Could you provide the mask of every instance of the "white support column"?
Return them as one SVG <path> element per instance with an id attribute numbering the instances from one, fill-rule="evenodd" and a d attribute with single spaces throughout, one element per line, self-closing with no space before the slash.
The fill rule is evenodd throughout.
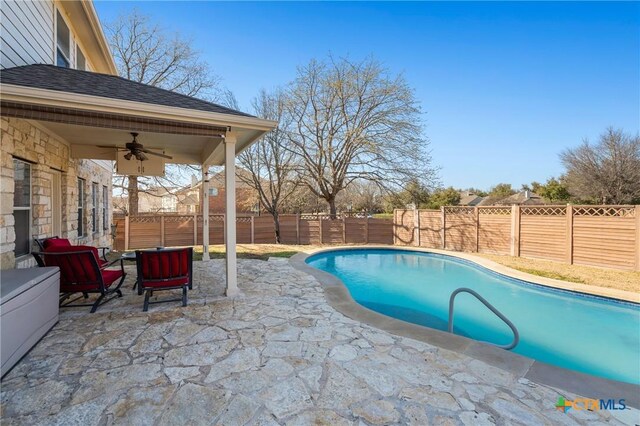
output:
<path id="1" fill-rule="evenodd" d="M 209 183 L 208 166 L 204 164 L 202 166 L 203 179 L 202 186 L 202 208 L 203 226 L 202 230 L 203 234 L 202 243 L 203 255 L 202 260 L 206 261 L 210 260 L 209 253 L 209 187 Z"/>
<path id="2" fill-rule="evenodd" d="M 228 132 L 224 141 L 225 147 L 225 206 L 226 218 L 225 225 L 226 271 L 226 282 L 227 286 L 226 291 L 226 296 L 234 296 L 238 293 L 237 278 L 236 237 L 236 199 L 235 176 L 235 152 L 236 136 L 234 132 Z"/>

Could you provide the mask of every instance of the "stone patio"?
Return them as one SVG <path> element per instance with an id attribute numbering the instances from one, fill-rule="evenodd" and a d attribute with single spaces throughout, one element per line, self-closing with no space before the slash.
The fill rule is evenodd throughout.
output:
<path id="1" fill-rule="evenodd" d="M 120 424 L 327 425 L 445 424 L 450 425 L 526 424 L 632 424 L 640 421 L 638 410 L 588 412 L 572 410 L 565 414 L 554 409 L 559 394 L 570 400 L 576 396 L 521 379 L 505 371 L 460 354 L 366 326 L 341 315 L 326 303 L 320 284 L 314 278 L 291 267 L 286 260 L 274 259 L 269 261 L 239 260 L 239 283 L 242 294 L 234 299 L 223 298 L 224 265 L 222 260 L 194 263 L 194 289 L 190 294 L 189 307 L 181 308 L 178 302 L 153 305 L 148 313 L 142 313 L 142 297 L 132 292 L 134 268 L 129 265 L 124 297 L 102 306 L 96 314 L 88 314 L 89 308 L 62 309 L 60 323 L 2 380 L 0 412 L 3 424 L 116 425 Z"/>

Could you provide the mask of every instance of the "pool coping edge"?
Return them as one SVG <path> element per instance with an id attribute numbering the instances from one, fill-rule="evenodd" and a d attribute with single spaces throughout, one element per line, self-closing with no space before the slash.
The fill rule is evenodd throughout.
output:
<path id="1" fill-rule="evenodd" d="M 640 386 L 594 376 L 544 363 L 531 358 L 507 351 L 486 343 L 400 320 L 378 313 L 359 304 L 353 299 L 345 284 L 336 276 L 306 264 L 307 257 L 326 252 L 347 250 L 378 249 L 408 251 L 405 247 L 367 246 L 345 246 L 317 249 L 307 252 L 300 252 L 290 258 L 289 262 L 291 266 L 316 278 L 323 286 L 324 294 L 329 305 L 347 317 L 393 334 L 421 341 L 440 348 L 460 353 L 506 371 L 518 377 L 537 383 L 591 398 L 624 399 L 627 405 L 636 408 L 640 408 Z M 479 263 L 473 256 L 462 256 L 439 250 L 414 249 L 412 251 L 432 253 L 462 258 L 494 271 L 492 264 L 503 266 L 491 261 Z M 540 278 L 523 272 L 521 277 L 503 271 L 503 267 L 496 271 L 510 277 L 546 286 L 552 287 L 535 281 L 528 277 Z"/>

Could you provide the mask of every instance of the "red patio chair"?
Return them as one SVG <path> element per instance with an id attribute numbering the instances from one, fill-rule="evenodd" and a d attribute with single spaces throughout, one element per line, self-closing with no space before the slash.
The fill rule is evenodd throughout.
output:
<path id="1" fill-rule="evenodd" d="M 69 240 L 65 238 L 61 238 L 57 236 L 41 238 L 34 238 L 35 243 L 37 244 L 40 252 L 44 252 L 47 249 L 53 246 L 64 246 L 68 247 L 72 245 Z M 100 246 L 102 247 L 96 247 L 96 251 L 101 250 L 103 255 L 97 260 L 103 265 L 108 263 L 108 259 L 106 257 L 106 252 L 109 247 Z"/>
<path id="2" fill-rule="evenodd" d="M 99 306 L 117 297 L 123 297 L 120 288 L 126 276 L 121 260 L 119 269 L 105 269 L 118 261 L 100 266 L 96 248 L 87 246 L 54 246 L 49 247 L 45 252 L 36 252 L 32 253 L 40 266 L 56 266 L 60 268 L 60 298 L 59 302 L 61 307 L 69 307 L 92 306 L 90 312 L 94 313 Z M 83 297 L 87 298 L 89 293 L 99 293 L 97 300 L 92 304 L 72 304 Z M 64 302 L 75 293 L 82 293 L 82 295 L 65 303 Z M 104 300 L 109 295 L 114 296 Z"/>
<path id="3" fill-rule="evenodd" d="M 193 248 L 147 250 L 143 251 L 137 250 L 136 254 L 138 295 L 145 293 L 143 309 L 144 312 L 148 311 L 149 304 L 173 301 L 182 301 L 182 306 L 187 306 L 187 288 L 192 289 L 192 264 Z M 150 302 L 149 299 L 156 290 L 182 289 L 182 295 L 181 299 L 173 299 Z"/>

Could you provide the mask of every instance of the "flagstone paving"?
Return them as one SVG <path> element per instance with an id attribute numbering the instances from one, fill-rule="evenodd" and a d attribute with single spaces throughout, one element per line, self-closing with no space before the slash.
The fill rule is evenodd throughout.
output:
<path id="1" fill-rule="evenodd" d="M 2 380 L 0 412 L 3 424 L 118 425 L 122 424 L 331 425 L 443 424 L 448 425 L 537 424 L 626 424 L 640 421 L 637 410 L 628 410 L 614 417 L 609 411 L 592 412 L 571 410 L 565 414 L 554 409 L 559 394 L 570 400 L 576 396 L 518 378 L 505 371 L 466 356 L 369 327 L 343 316 L 326 303 L 320 283 L 282 261 L 239 260 L 240 297 L 232 299 L 223 298 L 224 261 L 195 262 L 194 271 L 195 280 L 188 307 L 182 309 L 177 302 L 153 305 L 148 313 L 141 312 L 143 298 L 132 292 L 134 269 L 129 265 L 125 297 L 102 306 L 96 314 L 88 314 L 88 308 L 62 309 L 60 323 Z"/>

